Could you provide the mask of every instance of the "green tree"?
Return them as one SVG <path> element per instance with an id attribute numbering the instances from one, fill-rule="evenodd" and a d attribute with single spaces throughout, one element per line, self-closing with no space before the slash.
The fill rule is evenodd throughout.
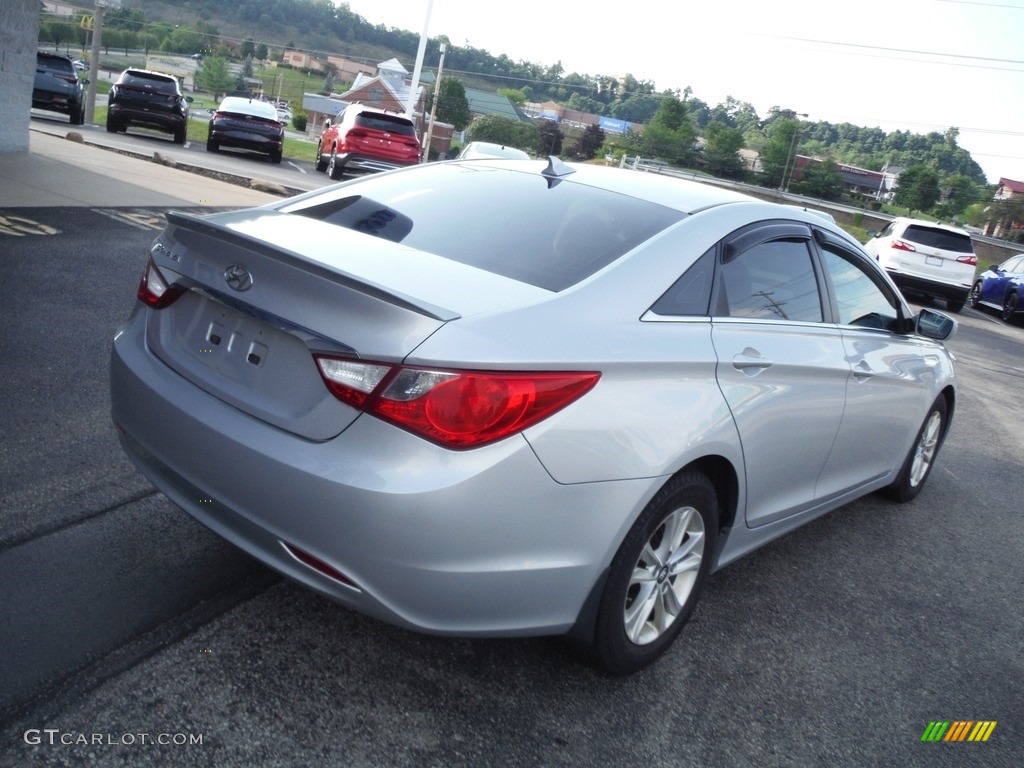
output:
<path id="1" fill-rule="evenodd" d="M 268 46 L 264 43 L 259 43 L 255 49 L 255 58 L 260 61 L 266 61 L 268 57 Z"/>
<path id="2" fill-rule="evenodd" d="M 842 196 L 844 188 L 843 179 L 839 172 L 837 164 L 831 160 L 826 160 L 820 163 L 810 163 L 803 169 L 800 182 L 793 185 L 793 189 L 800 194 L 825 200 L 839 200 Z"/>
<path id="3" fill-rule="evenodd" d="M 942 201 L 938 211 L 940 216 L 947 218 L 952 218 L 962 213 L 973 203 L 981 199 L 984 190 L 966 175 L 957 173 L 946 177 L 941 183 L 942 195 Z"/>
<path id="4" fill-rule="evenodd" d="M 672 96 L 665 96 L 650 123 L 644 130 L 642 138 L 642 150 L 644 154 L 665 160 L 675 165 L 688 165 L 694 160 L 696 131 L 687 114 L 686 106 L 679 99 Z"/>
<path id="5" fill-rule="evenodd" d="M 768 136 L 760 153 L 760 159 L 762 171 L 762 184 L 770 188 L 779 188 L 786 182 L 790 166 L 794 164 L 798 146 L 798 134 L 800 130 L 800 123 L 794 119 L 782 117 L 772 121 L 768 129 Z"/>
<path id="6" fill-rule="evenodd" d="M 235 83 L 229 69 L 225 58 L 215 55 L 203 57 L 195 73 L 195 81 L 198 86 L 211 93 L 218 99 L 233 88 Z"/>
<path id="7" fill-rule="evenodd" d="M 471 118 L 471 114 L 464 87 L 460 81 L 452 77 L 442 77 L 438 87 L 438 102 L 436 116 L 438 120 L 453 125 L 456 131 L 462 131 L 468 124 Z"/>
<path id="8" fill-rule="evenodd" d="M 255 42 L 250 38 L 242 42 L 239 50 L 240 56 L 244 58 L 253 57 L 255 54 Z"/>
<path id="9" fill-rule="evenodd" d="M 894 198 L 894 204 L 908 208 L 911 212 L 916 211 L 924 212 L 930 210 L 940 198 L 939 175 L 934 169 L 923 165 L 916 165 L 904 169 L 898 178 Z"/>
<path id="10" fill-rule="evenodd" d="M 744 172 L 743 165 L 738 153 L 743 146 L 743 135 L 740 129 L 715 120 L 708 124 L 704 131 L 705 144 L 704 149 L 704 157 L 710 172 L 717 176 L 728 178 L 741 178 Z"/>
<path id="11" fill-rule="evenodd" d="M 467 135 L 469 140 L 491 142 L 536 152 L 539 146 L 539 133 L 537 127 L 530 123 L 525 123 L 494 115 L 477 117 L 468 128 Z"/>
<path id="12" fill-rule="evenodd" d="M 499 95 L 503 96 L 515 105 L 522 106 L 527 101 L 525 93 L 522 89 L 510 88 L 499 88 L 498 91 Z"/>

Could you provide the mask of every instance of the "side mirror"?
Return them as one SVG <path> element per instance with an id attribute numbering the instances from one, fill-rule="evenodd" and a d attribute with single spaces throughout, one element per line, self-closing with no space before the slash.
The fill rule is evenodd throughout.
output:
<path id="1" fill-rule="evenodd" d="M 79 82 L 83 85 L 88 85 L 90 81 L 87 77 L 81 77 L 80 79 L 79 77 Z"/>
<path id="2" fill-rule="evenodd" d="M 917 334 L 926 338 L 943 341 L 950 339 L 956 331 L 958 324 L 954 318 L 931 309 L 923 308 L 916 317 L 915 324 Z"/>
<path id="3" fill-rule="evenodd" d="M 188 104 L 192 104 L 194 101 L 194 97 L 189 96 L 185 96 L 185 100 Z"/>

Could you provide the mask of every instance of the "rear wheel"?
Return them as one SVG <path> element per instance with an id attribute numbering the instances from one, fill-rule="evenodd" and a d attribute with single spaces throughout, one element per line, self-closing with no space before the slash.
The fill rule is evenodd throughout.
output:
<path id="1" fill-rule="evenodd" d="M 977 281 L 972 287 L 968 297 L 968 302 L 972 308 L 976 308 L 980 302 L 980 300 L 982 285 L 981 281 Z"/>
<path id="2" fill-rule="evenodd" d="M 946 431 L 947 408 L 945 398 L 940 395 L 930 409 L 910 451 L 907 456 L 895 481 L 883 491 L 888 497 L 900 502 L 910 501 L 918 495 L 931 471 L 934 461 L 941 446 Z"/>
<path id="3" fill-rule="evenodd" d="M 207 140 L 206 145 L 206 150 L 209 152 L 218 152 L 220 148 L 219 143 L 211 138 Z"/>
<path id="4" fill-rule="evenodd" d="M 315 170 L 318 172 L 324 172 L 328 166 L 328 158 L 324 157 L 321 150 L 321 144 L 319 141 L 316 149 Z"/>
<path id="5" fill-rule="evenodd" d="M 117 132 L 123 129 L 118 126 L 115 122 L 108 118 L 106 122 L 106 132 Z"/>
<path id="6" fill-rule="evenodd" d="M 269 156 L 270 162 L 277 164 L 281 163 L 282 159 L 282 150 L 275 150 L 270 152 Z"/>
<path id="7" fill-rule="evenodd" d="M 73 108 L 70 114 L 70 125 L 83 125 L 85 121 L 85 110 L 84 105 L 77 105 L 77 107 Z"/>
<path id="8" fill-rule="evenodd" d="M 343 162 L 338 160 L 335 146 L 334 148 L 333 146 L 327 168 L 327 173 L 332 180 L 340 180 L 343 176 L 344 171 L 343 166 Z"/>
<path id="9" fill-rule="evenodd" d="M 946 306 L 948 311 L 953 313 L 957 313 L 961 312 L 965 305 L 965 300 L 961 299 L 957 300 L 951 299 L 946 299 Z"/>
<path id="10" fill-rule="evenodd" d="M 599 608 L 591 652 L 596 664 L 612 674 L 621 675 L 636 671 L 652 663 L 671 645 L 692 613 L 709 570 L 718 529 L 717 495 L 706 475 L 692 469 L 675 477 L 652 499 L 629 532 L 612 562 Z"/>
<path id="11" fill-rule="evenodd" d="M 1002 319 L 1007 322 L 1011 322 L 1013 321 L 1018 308 L 1019 298 L 1017 293 L 1011 292 L 1006 297 L 1003 304 L 1002 315 Z"/>
<path id="12" fill-rule="evenodd" d="M 187 130 L 184 126 L 180 129 L 175 131 L 174 136 L 174 143 L 181 145 L 185 145 L 187 134 Z"/>

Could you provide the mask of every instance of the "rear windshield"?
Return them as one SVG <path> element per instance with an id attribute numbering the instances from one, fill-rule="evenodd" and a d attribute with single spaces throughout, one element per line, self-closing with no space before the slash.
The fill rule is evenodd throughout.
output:
<path id="1" fill-rule="evenodd" d="M 74 66 L 71 61 L 64 58 L 41 55 L 37 57 L 37 68 L 64 74 L 75 74 Z"/>
<path id="2" fill-rule="evenodd" d="M 414 136 L 415 132 L 414 126 L 408 119 L 397 116 L 388 115 L 377 113 L 360 113 L 355 120 L 355 125 L 375 130 L 385 131 L 395 134 Z"/>
<path id="3" fill-rule="evenodd" d="M 157 90 L 164 93 L 177 93 L 177 84 L 175 80 L 169 79 L 165 76 L 159 76 L 137 71 L 130 71 L 122 74 L 119 82 L 122 84 L 136 87 L 149 88 Z"/>
<path id="4" fill-rule="evenodd" d="M 907 240 L 926 246 L 959 253 L 973 253 L 971 239 L 969 235 L 953 232 L 947 230 L 919 225 L 909 225 L 903 236 Z"/>
<path id="5" fill-rule="evenodd" d="M 551 291 L 559 291 L 582 281 L 687 214 L 635 198 L 563 179 L 553 181 L 541 176 L 542 162 L 524 163 L 519 169 L 498 170 L 485 160 L 459 164 L 433 164 L 402 172 L 376 175 L 282 207 L 281 211 L 307 216 L 386 239 Z"/>

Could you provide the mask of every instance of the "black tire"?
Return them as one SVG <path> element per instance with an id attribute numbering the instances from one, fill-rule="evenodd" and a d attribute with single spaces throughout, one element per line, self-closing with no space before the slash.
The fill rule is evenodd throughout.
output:
<path id="1" fill-rule="evenodd" d="M 320 142 L 318 140 L 315 163 L 315 170 L 318 172 L 325 172 L 328 166 L 328 159 L 322 155 Z"/>
<path id="2" fill-rule="evenodd" d="M 1002 319 L 1008 323 L 1013 322 L 1018 308 L 1019 300 L 1018 294 L 1015 292 L 1010 292 L 1004 300 L 1002 312 Z"/>
<path id="3" fill-rule="evenodd" d="M 971 307 L 975 308 L 979 306 L 982 287 L 982 282 L 980 281 L 974 283 L 968 296 L 968 302 Z"/>
<path id="4" fill-rule="evenodd" d="M 122 130 L 116 123 L 112 121 L 108 118 L 106 122 L 106 131 L 113 133 Z"/>
<path id="5" fill-rule="evenodd" d="M 338 180 L 342 179 L 344 172 L 343 162 L 342 162 L 337 159 L 336 148 L 332 147 L 332 149 L 327 168 L 328 176 L 333 180 Z"/>
<path id="6" fill-rule="evenodd" d="M 596 665 L 613 675 L 625 675 L 640 670 L 655 661 L 674 641 L 694 609 L 710 568 L 718 531 L 718 501 L 714 487 L 705 475 L 696 470 L 687 470 L 670 480 L 649 503 L 628 533 L 613 560 L 598 610 L 590 656 Z"/>
<path id="7" fill-rule="evenodd" d="M 209 138 L 206 143 L 206 150 L 209 152 L 218 152 L 220 148 L 219 143 Z"/>
<path id="8" fill-rule="evenodd" d="M 957 300 L 946 298 L 946 304 L 947 310 L 952 313 L 960 313 L 965 305 L 965 299 Z"/>
<path id="9" fill-rule="evenodd" d="M 186 143 L 187 133 L 187 128 L 183 128 L 174 132 L 174 143 L 181 145 L 183 145 Z"/>
<path id="10" fill-rule="evenodd" d="M 899 502 L 909 502 L 918 495 L 926 482 L 945 437 L 947 426 L 947 407 L 945 398 L 940 395 L 930 408 L 896 479 L 882 491 L 886 497 Z"/>
<path id="11" fill-rule="evenodd" d="M 85 121 L 85 110 L 84 105 L 78 105 L 77 108 L 72 108 L 69 119 L 71 125 L 83 125 Z"/>
<path id="12" fill-rule="evenodd" d="M 279 150 L 270 152 L 269 157 L 270 161 L 275 164 L 280 164 L 282 160 L 282 152 Z"/>

